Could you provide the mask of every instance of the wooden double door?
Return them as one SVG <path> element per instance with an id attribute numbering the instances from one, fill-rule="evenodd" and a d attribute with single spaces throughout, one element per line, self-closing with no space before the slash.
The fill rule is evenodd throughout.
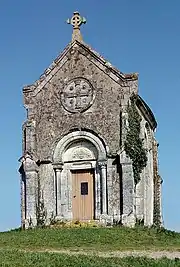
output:
<path id="1" fill-rule="evenodd" d="M 93 172 L 90 168 L 90 170 L 78 170 L 72 171 L 72 203 L 73 219 L 76 220 L 90 220 L 94 219 L 94 177 Z"/>

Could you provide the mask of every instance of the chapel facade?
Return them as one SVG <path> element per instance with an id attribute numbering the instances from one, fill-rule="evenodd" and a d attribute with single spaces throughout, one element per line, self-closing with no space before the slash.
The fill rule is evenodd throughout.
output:
<path id="1" fill-rule="evenodd" d="M 23 88 L 24 104 L 27 111 L 27 118 L 23 126 L 23 154 L 20 160 L 21 165 L 19 170 L 21 174 L 21 215 L 22 227 L 36 226 L 38 222 L 39 211 L 45 215 L 47 224 L 51 222 L 52 217 L 57 220 L 69 221 L 74 220 L 85 221 L 93 220 L 112 224 L 117 222 L 127 226 L 134 226 L 137 221 L 141 221 L 145 225 L 150 226 L 158 220 L 162 224 L 161 199 L 161 178 L 158 171 L 158 145 L 154 135 L 157 124 L 154 115 L 148 106 L 138 94 L 138 77 L 137 73 L 125 74 L 119 71 L 83 41 L 80 31 L 80 25 L 86 21 L 75 11 L 73 17 L 67 22 L 73 25 L 72 40 L 35 83 Z M 140 137 L 146 152 L 147 159 L 146 164 L 140 174 L 140 180 L 136 184 L 134 179 L 133 162 L 125 149 L 125 144 L 129 126 L 128 117 L 128 106 L 130 105 L 132 96 L 134 96 L 136 109 L 140 117 Z"/>

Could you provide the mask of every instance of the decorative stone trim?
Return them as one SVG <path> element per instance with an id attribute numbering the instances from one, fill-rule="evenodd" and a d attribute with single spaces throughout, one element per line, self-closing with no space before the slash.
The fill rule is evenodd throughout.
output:
<path id="1" fill-rule="evenodd" d="M 58 162 L 62 162 L 62 156 L 69 144 L 70 144 L 79 140 L 79 139 L 83 139 L 88 141 L 92 143 L 96 148 L 98 152 L 98 160 L 104 161 L 106 160 L 107 152 L 107 146 L 106 149 L 100 139 L 96 136 L 89 132 L 83 131 L 76 131 L 71 133 L 70 133 L 63 137 L 59 142 L 54 144 L 54 149 L 52 149 L 53 153 L 52 157 L 54 163 Z"/>

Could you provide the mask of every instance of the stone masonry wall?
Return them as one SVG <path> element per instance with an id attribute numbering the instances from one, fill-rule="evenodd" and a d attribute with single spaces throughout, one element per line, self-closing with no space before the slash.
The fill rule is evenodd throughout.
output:
<path id="1" fill-rule="evenodd" d="M 30 113 L 29 117 L 35 120 L 36 124 L 36 143 L 37 141 L 36 152 L 37 158 L 44 160 L 51 159 L 52 153 L 52 144 L 73 129 L 88 129 L 101 136 L 108 146 L 111 154 L 115 156 L 120 147 L 120 103 L 127 100 L 131 91 L 131 87 L 134 88 L 136 82 L 129 81 L 124 87 L 119 83 L 116 82 L 101 70 L 84 55 L 80 51 L 70 52 L 67 56 L 69 59 L 36 96 L 32 98 L 32 92 L 26 93 L 25 98 L 25 103 L 32 102 L 26 105 L 29 106 Z M 84 112 L 80 113 L 71 113 L 65 110 L 61 102 L 61 92 L 68 82 L 77 77 L 82 77 L 87 79 L 93 87 L 93 99 L 91 107 Z"/>

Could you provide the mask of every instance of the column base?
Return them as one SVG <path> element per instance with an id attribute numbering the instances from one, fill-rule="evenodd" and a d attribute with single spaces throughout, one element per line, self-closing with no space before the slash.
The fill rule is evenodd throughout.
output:
<path id="1" fill-rule="evenodd" d="M 113 225 L 113 216 L 111 216 L 107 214 L 102 214 L 99 216 L 99 220 L 100 224 L 104 226 Z"/>
<path id="2" fill-rule="evenodd" d="M 135 217 L 136 216 L 132 213 L 130 214 L 123 214 L 121 217 L 121 221 L 123 226 L 132 227 L 134 227 L 136 222 Z"/>
<path id="3" fill-rule="evenodd" d="M 29 219 L 25 219 L 23 222 L 22 228 L 28 229 L 37 227 L 37 219 L 35 218 L 31 218 Z"/>

